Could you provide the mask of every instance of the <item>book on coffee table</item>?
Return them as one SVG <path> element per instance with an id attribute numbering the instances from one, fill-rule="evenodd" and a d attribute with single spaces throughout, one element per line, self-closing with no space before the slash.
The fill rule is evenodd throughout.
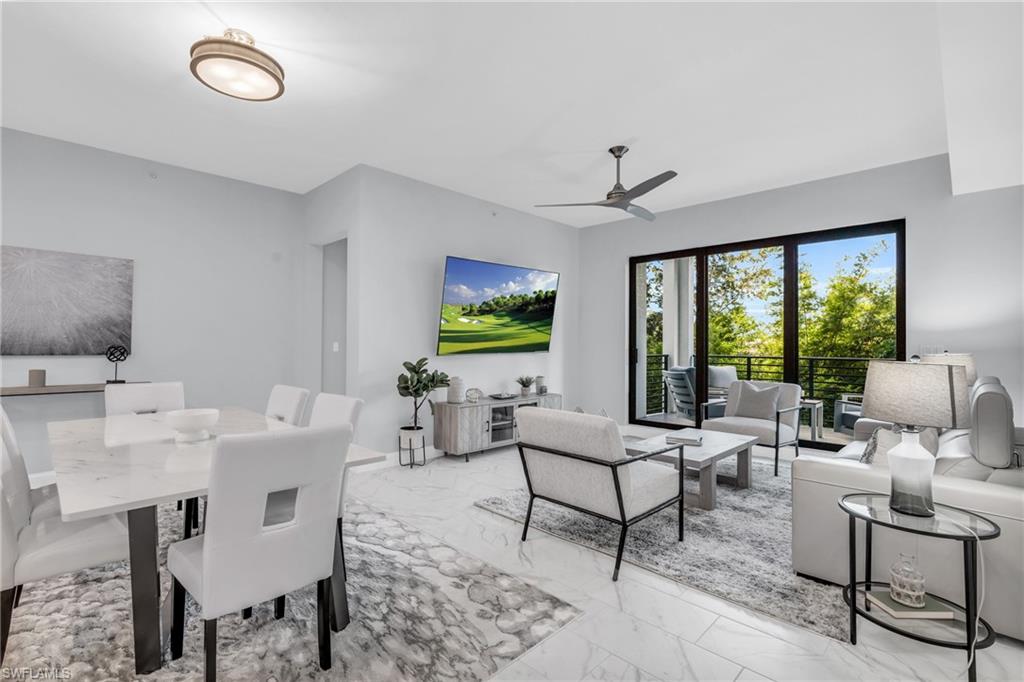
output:
<path id="1" fill-rule="evenodd" d="M 703 439 L 700 430 L 690 428 L 669 433 L 664 437 L 667 443 L 681 444 L 685 445 L 698 446 L 702 445 Z"/>
<path id="2" fill-rule="evenodd" d="M 893 600 L 888 592 L 878 592 L 872 591 L 867 594 L 867 599 L 886 613 L 896 619 L 924 619 L 945 620 L 954 619 L 954 612 L 941 602 L 929 595 L 925 596 L 925 606 L 918 608 L 907 606 Z"/>

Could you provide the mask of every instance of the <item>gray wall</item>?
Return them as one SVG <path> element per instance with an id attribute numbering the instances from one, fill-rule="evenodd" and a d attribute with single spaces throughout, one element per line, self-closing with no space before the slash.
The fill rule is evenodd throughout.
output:
<path id="1" fill-rule="evenodd" d="M 322 376 L 321 389 L 326 392 L 346 394 L 347 322 L 347 240 L 339 240 L 323 246 L 322 361 Z"/>
<path id="2" fill-rule="evenodd" d="M 1017 187 L 952 197 L 947 156 L 938 156 L 882 168 L 665 212 L 653 224 L 631 219 L 584 229 L 581 238 L 580 361 L 589 371 L 582 372 L 577 389 L 589 409 L 607 408 L 611 415 L 623 421 L 627 413 L 627 260 L 630 256 L 901 218 L 907 220 L 907 353 L 935 347 L 975 353 L 980 372 L 999 376 L 1013 395 L 1019 424 L 1024 422 L 1024 366 L 1024 296 L 1021 273 L 1023 188 Z"/>
<path id="3" fill-rule="evenodd" d="M 513 379 L 520 374 L 544 374 L 553 392 L 566 392 L 571 405 L 575 363 L 579 291 L 577 268 L 579 230 L 367 166 L 359 166 L 317 190 L 318 209 L 308 227 L 311 241 L 330 239 L 346 230 L 348 237 L 349 286 L 348 299 L 349 391 L 366 401 L 357 439 L 363 445 L 388 452 L 396 450 L 397 428 L 411 420 L 411 401 L 398 396 L 394 385 L 403 361 L 429 356 L 433 367 L 464 378 L 468 387 L 476 386 L 487 392 L 514 389 Z M 445 258 L 448 254 L 557 271 L 561 274 L 550 353 L 435 357 Z M 428 409 L 420 416 L 430 418 Z"/>
<path id="4" fill-rule="evenodd" d="M 134 287 L 133 355 L 122 366 L 121 376 L 132 380 L 184 380 L 188 405 L 237 405 L 262 410 L 271 385 L 293 382 L 298 359 L 295 345 L 296 301 L 304 242 L 302 197 L 294 194 L 6 129 L 2 130 L 2 244 L 129 258 L 135 260 Z M 112 367 L 103 357 L 3 357 L 3 385 L 25 385 L 29 368 L 46 368 L 49 384 L 99 382 L 112 375 Z M 49 467 L 45 452 L 26 455 L 32 471 Z"/>

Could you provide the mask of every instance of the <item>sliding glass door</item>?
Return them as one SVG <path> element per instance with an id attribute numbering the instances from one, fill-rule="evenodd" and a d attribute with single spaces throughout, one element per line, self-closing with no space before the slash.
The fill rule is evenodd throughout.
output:
<path id="1" fill-rule="evenodd" d="M 782 381 L 784 377 L 783 337 L 783 249 L 780 245 L 708 254 L 707 289 L 708 310 L 707 329 L 709 370 L 707 374 L 708 396 L 713 399 L 724 399 L 731 381 L 740 380 Z"/>
<path id="2" fill-rule="evenodd" d="M 860 403 L 868 361 L 873 358 L 896 358 L 898 354 L 896 234 L 890 233 L 806 243 L 798 245 L 799 281 L 798 308 L 799 379 L 805 395 L 816 403 L 812 412 L 818 421 L 815 425 L 806 417 L 805 436 L 842 444 L 852 439 L 853 424 L 860 415 Z"/>
<path id="3" fill-rule="evenodd" d="M 634 385 L 631 414 L 651 423 L 681 426 L 695 426 L 698 405 L 696 367 L 697 341 L 695 337 L 696 321 L 696 258 L 684 257 L 656 259 L 639 263 L 634 270 L 635 319 L 636 365 L 633 376 Z"/>
<path id="4" fill-rule="evenodd" d="M 901 220 L 631 258 L 630 296 L 630 422 L 652 425 L 695 425 L 700 421 L 700 404 L 724 400 L 732 380 L 794 381 L 802 386 L 805 400 L 801 437 L 805 444 L 834 449 L 852 438 L 852 423 L 860 416 L 860 396 L 869 358 L 904 358 L 903 247 L 904 224 Z"/>

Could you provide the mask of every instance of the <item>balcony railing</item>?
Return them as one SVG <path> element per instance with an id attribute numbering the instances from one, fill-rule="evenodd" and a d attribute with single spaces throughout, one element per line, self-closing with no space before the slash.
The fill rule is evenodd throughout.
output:
<path id="1" fill-rule="evenodd" d="M 663 378 L 662 372 L 667 369 L 669 356 L 664 354 L 647 355 L 646 376 L 647 414 L 654 414 L 662 413 L 667 411 L 667 390 Z"/>
<path id="2" fill-rule="evenodd" d="M 835 400 L 845 393 L 862 393 L 869 358 L 804 356 L 799 358 L 799 381 L 805 397 L 823 400 L 825 425 L 832 424 Z M 742 380 L 783 381 L 783 356 L 730 355 L 714 354 L 709 356 L 709 365 L 730 365 L 736 368 L 738 378 Z M 661 371 L 668 366 L 668 355 L 648 355 L 647 360 L 647 397 L 648 413 L 657 413 L 665 410 L 667 402 Z M 810 416 L 804 411 L 802 418 L 806 421 Z"/>

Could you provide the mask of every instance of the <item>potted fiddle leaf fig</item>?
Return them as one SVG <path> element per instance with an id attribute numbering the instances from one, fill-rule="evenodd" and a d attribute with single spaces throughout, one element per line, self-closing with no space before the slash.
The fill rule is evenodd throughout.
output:
<path id="1" fill-rule="evenodd" d="M 405 448 L 419 447 L 420 443 L 413 445 L 414 441 L 420 441 L 423 430 L 419 420 L 419 410 L 427 401 L 431 392 L 436 389 L 449 386 L 449 377 L 445 372 L 429 371 L 427 367 L 428 360 L 424 357 L 415 362 L 402 362 L 406 373 L 399 375 L 397 379 L 397 389 L 400 396 L 412 399 L 413 405 L 412 424 L 400 427 L 399 434 L 400 445 Z"/>

